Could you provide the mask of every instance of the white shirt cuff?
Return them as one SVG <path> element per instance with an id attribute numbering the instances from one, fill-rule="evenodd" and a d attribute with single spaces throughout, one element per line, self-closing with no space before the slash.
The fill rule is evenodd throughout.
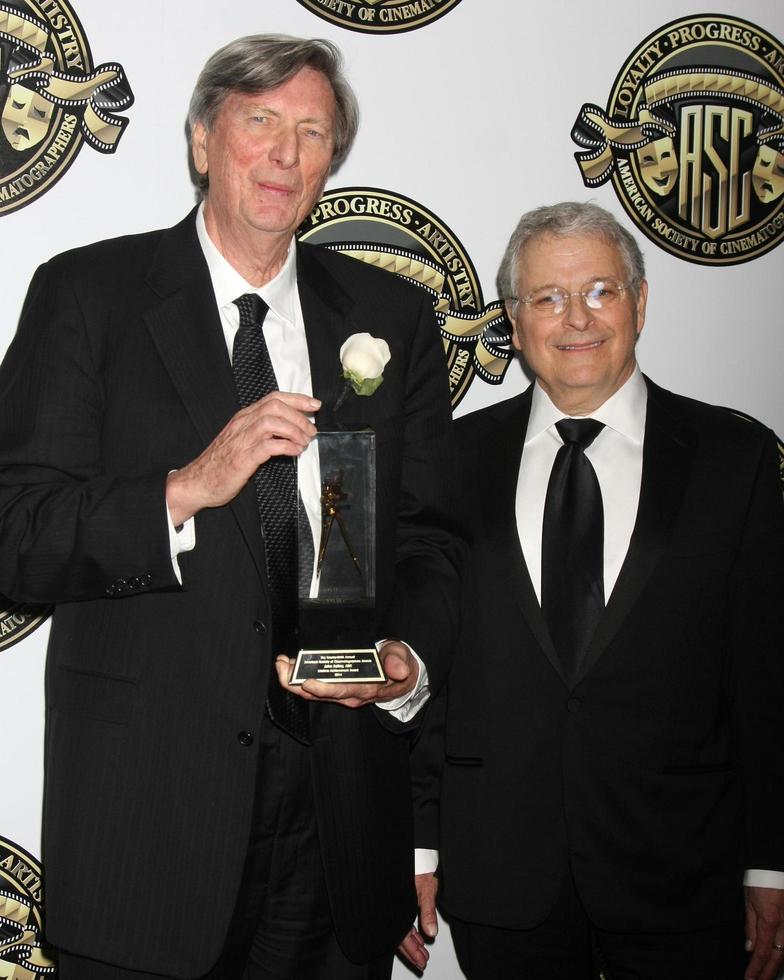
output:
<path id="1" fill-rule="evenodd" d="M 439 851 L 436 849 L 416 848 L 414 853 L 415 859 L 415 874 L 434 873 L 438 867 L 439 859 Z"/>
<path id="2" fill-rule="evenodd" d="M 388 712 L 400 722 L 405 723 L 415 716 L 420 709 L 427 701 L 429 697 L 429 684 L 426 667 L 416 653 L 408 644 L 404 644 L 410 652 L 419 666 L 419 672 L 417 681 L 413 689 L 403 696 L 388 701 L 376 702 L 377 707 Z M 376 648 L 380 651 L 381 646 L 386 640 L 376 642 Z"/>
<path id="3" fill-rule="evenodd" d="M 754 887 L 762 887 L 776 889 L 784 889 L 784 872 L 770 870 L 756 869 L 750 869 L 745 872 L 744 879 L 744 885 Z"/>
<path id="4" fill-rule="evenodd" d="M 179 583 L 182 584 L 182 578 L 177 557 L 181 553 L 193 550 L 196 542 L 195 527 L 195 517 L 190 517 L 178 530 L 174 525 L 167 505 L 166 510 L 169 538 L 170 554 L 174 573 Z"/>

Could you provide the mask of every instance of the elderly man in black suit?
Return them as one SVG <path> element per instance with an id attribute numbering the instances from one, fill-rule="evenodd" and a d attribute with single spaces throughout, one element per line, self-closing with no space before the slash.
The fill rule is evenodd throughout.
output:
<path id="1" fill-rule="evenodd" d="M 784 682 L 780 616 L 784 577 L 784 516 L 775 437 L 769 429 L 732 413 L 665 391 L 641 374 L 634 354 L 645 317 L 648 290 L 639 246 L 608 212 L 592 204 L 563 203 L 524 214 L 510 242 L 498 276 L 519 351 L 537 379 L 524 394 L 465 417 L 458 424 L 458 444 L 465 471 L 459 486 L 471 513 L 472 555 L 463 589 L 464 622 L 446 695 L 437 699 L 415 753 L 419 846 L 440 851 L 441 894 L 462 968 L 469 979 L 513 977 L 572 980 L 591 977 L 592 948 L 597 946 L 614 980 L 772 979 L 784 959 L 784 858 L 781 700 Z M 424 933 L 434 932 L 435 854 L 417 877 Z M 427 961 L 420 934 L 412 930 L 403 947 L 419 966 Z"/>
<path id="2" fill-rule="evenodd" d="M 207 61 L 191 103 L 192 157 L 205 200 L 187 219 L 170 229 L 100 243 L 56 257 L 37 270 L 0 376 L 0 590 L 20 601 L 56 603 L 48 659 L 44 852 L 49 940 L 59 948 L 62 980 L 140 980 L 144 978 L 357 978 L 389 976 L 393 951 L 415 909 L 407 734 L 421 705 L 446 676 L 460 543 L 443 512 L 448 493 L 451 421 L 443 356 L 430 299 L 393 276 L 327 250 L 295 244 L 294 234 L 351 145 L 359 116 L 333 44 L 276 36 L 253 36 L 229 44 Z M 342 424 L 369 423 L 377 442 L 377 630 L 386 682 L 289 687 L 290 656 L 296 648 L 296 575 L 293 531 L 298 515 L 293 459 L 305 474 L 302 504 L 317 532 L 320 515 L 318 458 L 311 445 L 319 418 L 335 405 L 343 387 L 339 351 L 349 335 L 373 330 L 388 361 L 382 386 L 367 399 L 352 394 L 341 409 Z"/>

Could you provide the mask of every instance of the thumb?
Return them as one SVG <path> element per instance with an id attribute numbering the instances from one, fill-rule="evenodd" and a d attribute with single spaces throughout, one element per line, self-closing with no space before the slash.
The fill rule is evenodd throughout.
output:
<path id="1" fill-rule="evenodd" d="M 422 933 L 431 939 L 436 937 L 438 932 L 438 922 L 435 902 L 438 885 L 437 881 L 432 873 L 416 876 L 417 895 L 420 913 L 420 928 Z"/>
<path id="2" fill-rule="evenodd" d="M 407 647 L 398 641 L 390 641 L 382 647 L 382 654 L 384 671 L 389 679 L 398 681 L 407 679 L 412 669 L 412 658 Z"/>
<path id="3" fill-rule="evenodd" d="M 435 938 L 438 933 L 438 926 L 437 915 L 435 909 L 435 905 L 431 903 L 428 907 L 423 906 L 420 915 L 420 927 L 423 933 L 430 938 Z"/>

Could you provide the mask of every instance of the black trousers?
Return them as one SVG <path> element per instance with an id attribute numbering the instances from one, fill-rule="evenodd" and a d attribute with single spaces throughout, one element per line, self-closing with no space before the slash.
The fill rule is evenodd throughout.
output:
<path id="1" fill-rule="evenodd" d="M 613 933 L 596 929 L 590 922 L 576 891 L 571 875 L 567 875 L 556 905 L 543 924 L 529 930 L 502 929 L 450 918 L 449 922 L 459 964 L 467 980 L 597 980 L 601 975 L 608 980 L 742 980 L 747 959 L 744 949 L 744 924 L 740 905 L 737 927 L 719 926 L 713 929 L 680 933 Z"/>
<path id="2" fill-rule="evenodd" d="M 220 959 L 206 975 L 191 980 L 390 980 L 394 951 L 370 964 L 355 964 L 346 959 L 338 944 L 333 929 L 314 812 L 310 750 L 265 721 L 261 762 L 248 852 L 238 898 Z M 138 972 L 60 952 L 60 980 L 172 980 L 162 975 Z"/>

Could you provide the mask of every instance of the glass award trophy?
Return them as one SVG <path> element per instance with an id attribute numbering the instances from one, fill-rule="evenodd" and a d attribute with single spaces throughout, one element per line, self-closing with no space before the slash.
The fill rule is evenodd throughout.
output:
<path id="1" fill-rule="evenodd" d="M 299 554 L 299 626 L 300 648 L 290 682 L 293 686 L 309 679 L 335 683 L 358 682 L 383 682 L 385 678 L 375 645 L 375 537 L 376 497 L 375 435 L 371 430 L 319 432 L 316 438 L 320 486 L 320 520 L 316 535 L 304 507 L 299 508 L 298 550 Z"/>

